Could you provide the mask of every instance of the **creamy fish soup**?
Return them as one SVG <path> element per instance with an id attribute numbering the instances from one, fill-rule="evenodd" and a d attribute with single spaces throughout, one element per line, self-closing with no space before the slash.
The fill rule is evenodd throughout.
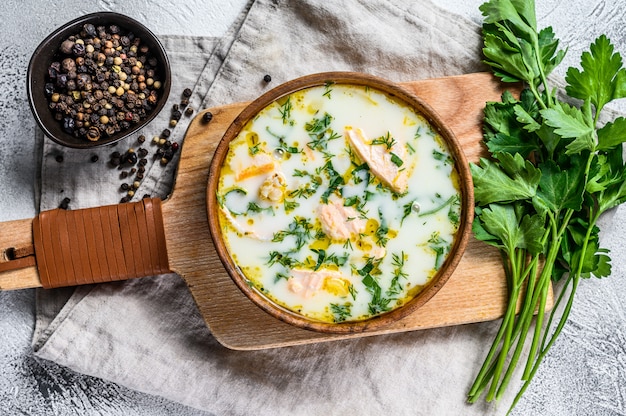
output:
<path id="1" fill-rule="evenodd" d="M 413 298 L 437 272 L 451 248 L 460 219 L 460 195 L 453 160 L 441 138 L 421 115 L 384 93 L 368 87 L 329 83 L 294 93 L 269 105 L 250 121 L 232 142 L 221 170 L 217 194 L 224 240 L 231 256 L 251 285 L 275 302 L 310 319 L 336 323 L 362 320 L 397 308 Z"/>

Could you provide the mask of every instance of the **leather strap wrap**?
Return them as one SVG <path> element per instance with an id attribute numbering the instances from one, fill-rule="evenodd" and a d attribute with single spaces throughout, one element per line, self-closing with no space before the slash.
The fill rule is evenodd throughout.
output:
<path id="1" fill-rule="evenodd" d="M 33 238 L 38 272 L 43 288 L 51 288 L 123 280 L 166 273 L 170 272 L 161 207 L 161 200 L 157 198 L 146 198 L 138 202 L 76 210 L 66 210 L 58 209 L 42 212 L 33 220 Z"/>

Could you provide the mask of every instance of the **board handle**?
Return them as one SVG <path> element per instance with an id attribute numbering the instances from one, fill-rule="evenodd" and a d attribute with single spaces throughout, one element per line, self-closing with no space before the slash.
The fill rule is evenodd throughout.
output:
<path id="1" fill-rule="evenodd" d="M 9 236 L 0 236 L 0 290 L 36 287 L 53 288 L 115 281 L 166 273 L 170 272 L 160 198 L 147 198 L 137 202 L 75 210 L 56 209 L 42 212 L 30 222 L 30 230 L 26 229 L 28 222 L 10 222 L 0 226 L 9 231 Z M 12 244 L 10 237 L 15 237 L 16 243 Z M 19 234 L 29 233 L 29 238 Z"/>

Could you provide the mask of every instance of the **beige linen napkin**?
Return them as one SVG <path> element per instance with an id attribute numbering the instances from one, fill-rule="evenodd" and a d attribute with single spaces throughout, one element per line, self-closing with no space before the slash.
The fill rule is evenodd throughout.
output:
<path id="1" fill-rule="evenodd" d="M 64 365 L 76 371 L 106 379 L 137 390 L 161 396 L 220 415 L 319 415 L 323 414 L 466 415 L 502 414 L 504 410 L 493 406 L 465 405 L 465 396 L 496 329 L 495 323 L 480 324 L 254 352 L 234 352 L 219 345 L 204 325 L 185 285 L 178 276 L 168 275 L 66 290 L 38 292 L 37 326 L 33 343 L 37 356 Z M 272 86 L 302 75 L 329 70 L 362 71 L 396 81 L 405 81 L 480 71 L 480 41 L 479 26 L 443 11 L 428 1 L 383 0 L 336 2 L 323 0 L 257 0 L 247 8 L 229 34 L 214 48 L 211 40 L 190 56 L 177 48 L 187 40 L 168 38 L 167 47 L 175 67 L 173 101 L 192 80 L 177 78 L 203 67 L 192 103 L 202 107 L 251 100 Z M 118 202 L 118 179 L 108 171 L 98 171 L 84 159 L 90 155 L 58 148 L 46 142 L 43 159 L 42 209 L 53 208 L 66 196 L 71 198 L 70 208 Z M 138 194 L 167 195 L 172 178 L 155 166 Z M 65 154 L 62 166 L 54 160 L 59 151 Z M 150 128 L 159 129 L 163 119 L 155 121 Z M 262 82 L 265 74 L 272 75 L 271 83 Z M 117 147 L 134 146 L 132 140 Z"/>

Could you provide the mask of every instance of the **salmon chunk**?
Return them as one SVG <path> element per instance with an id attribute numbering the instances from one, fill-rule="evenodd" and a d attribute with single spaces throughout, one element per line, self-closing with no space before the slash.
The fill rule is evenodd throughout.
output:
<path id="1" fill-rule="evenodd" d="M 336 281 L 342 280 L 342 272 L 335 270 L 317 270 L 317 271 L 305 269 L 292 269 L 290 273 L 290 277 L 288 281 L 288 289 L 293 293 L 300 295 L 305 298 L 309 298 L 319 291 L 324 288 L 325 280 Z"/>
<path id="2" fill-rule="evenodd" d="M 351 206 L 347 207 L 343 205 L 343 200 L 332 200 L 327 204 L 323 204 L 319 206 L 317 210 L 318 218 L 321 223 L 323 232 L 333 240 L 344 241 L 355 235 L 362 233 L 366 227 L 366 220 L 361 218 L 355 208 Z"/>
<path id="3" fill-rule="evenodd" d="M 358 128 L 347 127 L 345 131 L 345 135 L 351 146 L 363 162 L 367 163 L 371 173 L 395 193 L 405 193 L 408 187 L 408 181 L 411 173 L 411 169 L 406 162 L 408 154 L 404 145 L 396 141 L 390 146 L 382 144 L 373 144 L 371 140 L 367 138 L 362 130 Z"/>

